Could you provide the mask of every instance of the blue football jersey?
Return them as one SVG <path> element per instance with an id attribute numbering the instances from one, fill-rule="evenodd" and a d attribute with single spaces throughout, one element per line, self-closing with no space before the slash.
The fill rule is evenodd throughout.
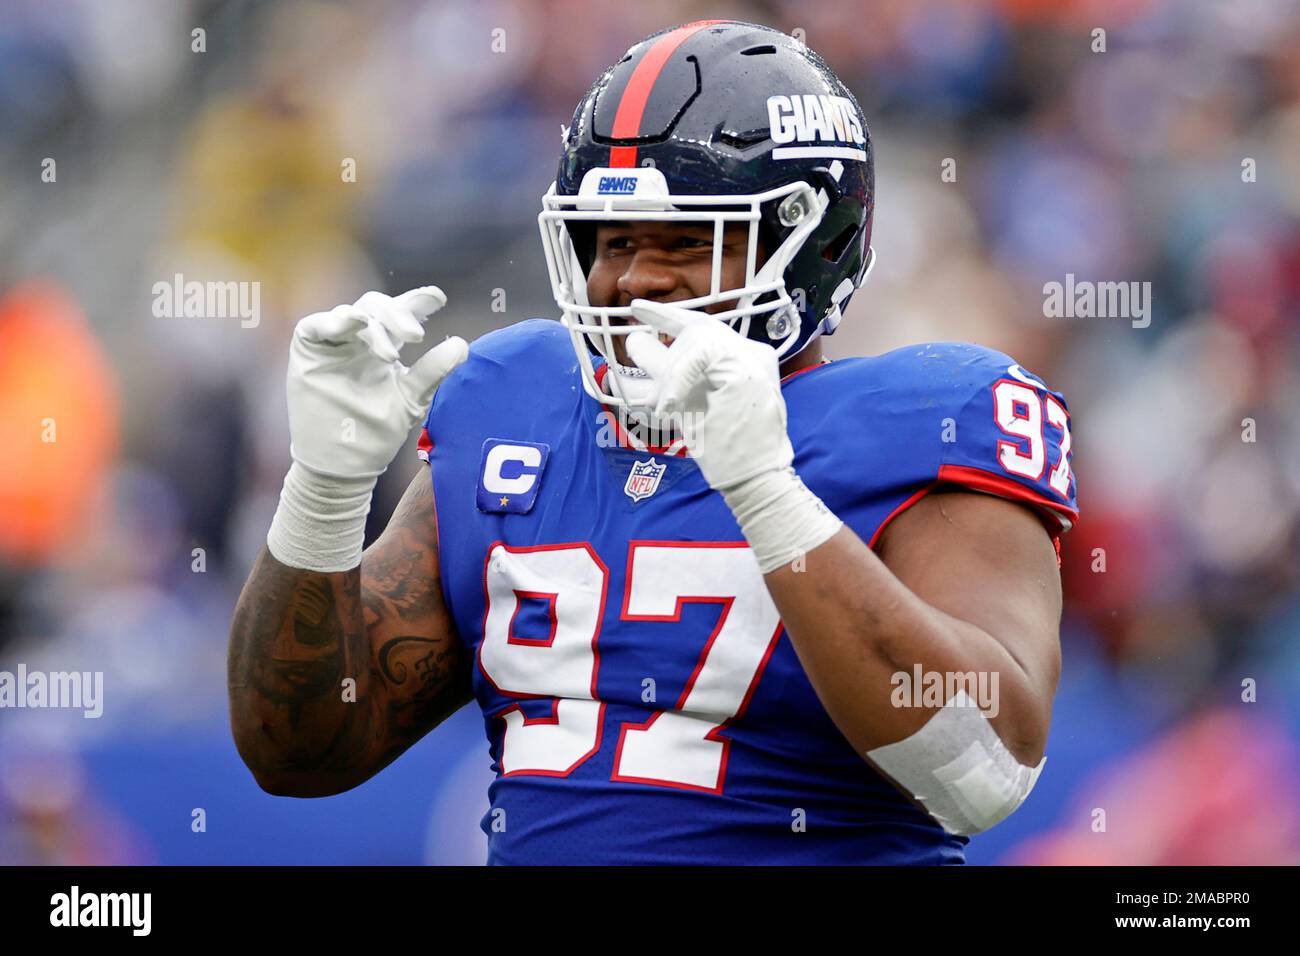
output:
<path id="1" fill-rule="evenodd" d="M 798 660 L 732 514 L 685 454 L 640 448 L 583 389 L 568 333 L 553 320 L 529 320 L 482 337 L 434 397 L 420 451 L 432 465 L 443 594 L 473 665 L 473 682 L 496 775 L 484 824 L 493 864 L 886 864 L 961 863 L 967 839 L 949 834 L 858 755 L 828 717 Z M 936 486 L 954 484 L 1024 502 L 1042 513 L 1056 534 L 1076 515 L 1066 401 L 1003 354 L 968 344 L 944 343 L 904 348 L 878 357 L 837 360 L 795 373 L 782 382 L 797 470 L 809 488 L 864 540 L 873 544 L 891 519 Z"/>

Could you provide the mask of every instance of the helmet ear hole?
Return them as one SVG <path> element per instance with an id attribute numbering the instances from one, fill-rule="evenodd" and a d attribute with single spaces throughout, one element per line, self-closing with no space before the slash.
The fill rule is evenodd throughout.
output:
<path id="1" fill-rule="evenodd" d="M 821 256 L 828 262 L 837 263 L 841 260 L 850 248 L 860 228 L 857 224 L 850 223 L 825 246 Z"/>

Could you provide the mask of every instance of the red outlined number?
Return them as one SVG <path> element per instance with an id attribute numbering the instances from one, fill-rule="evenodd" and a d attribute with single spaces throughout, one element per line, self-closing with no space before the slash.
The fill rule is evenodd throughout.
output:
<path id="1" fill-rule="evenodd" d="M 632 542 L 629 548 L 627 584 L 622 613 L 623 620 L 679 622 L 685 603 L 716 603 L 722 611 L 673 710 L 661 710 L 644 723 L 622 725 L 611 779 L 717 792 L 722 791 L 730 742 L 718 732 L 744 712 L 779 637 L 781 622 L 750 550 L 744 543 Z"/>
<path id="2" fill-rule="evenodd" d="M 611 780 L 721 793 L 731 742 L 720 732 L 744 712 L 779 638 L 781 622 L 750 550 L 743 542 L 709 543 L 633 541 L 630 547 L 621 620 L 679 623 L 685 603 L 718 604 L 717 621 L 677 702 L 641 723 L 626 722 L 620 727 Z M 588 543 L 522 548 L 496 543 L 488 550 L 484 574 L 486 609 L 477 666 L 501 695 L 524 699 L 551 699 L 550 714 L 529 718 L 517 704 L 503 712 L 502 773 L 566 776 L 600 749 L 606 705 L 597 698 L 598 643 L 608 584 L 608 569 Z M 526 599 L 548 600 L 551 632 L 545 640 L 524 638 L 514 631 L 521 604 Z"/>
<path id="3" fill-rule="evenodd" d="M 1002 380 L 994 385 L 994 417 L 999 428 L 1005 433 L 1028 443 L 1027 454 L 1022 448 L 1021 442 L 998 440 L 998 459 L 1003 468 L 1011 474 L 1034 480 L 1041 478 L 1047 460 L 1043 429 L 1043 416 L 1041 403 L 1035 390 L 1026 385 L 1008 380 Z"/>
<path id="4" fill-rule="evenodd" d="M 1049 485 L 1063 498 L 1068 500 L 1072 477 L 1069 457 L 1071 452 L 1072 437 L 1069 427 L 1069 416 L 1064 407 L 1052 397 L 1045 396 L 1046 418 L 1048 422 L 1062 431 L 1062 440 L 1060 444 L 1060 458 L 1057 466 L 1053 469 L 1049 478 Z"/>
<path id="5" fill-rule="evenodd" d="M 522 773 L 565 777 L 599 750 L 604 706 L 595 699 L 599 661 L 597 646 L 608 586 L 608 569 L 587 543 L 516 548 L 498 542 L 489 548 L 483 569 L 486 604 L 482 639 L 476 660 L 483 675 L 502 696 L 524 699 L 553 698 L 549 716 L 528 718 L 517 704 L 499 715 L 505 722 L 501 761 L 502 775 Z M 552 597 L 553 630 L 547 640 L 522 640 L 512 633 L 522 600 L 534 596 Z"/>
<path id="6" fill-rule="evenodd" d="M 1059 460 L 1047 480 L 1052 490 L 1068 501 L 1072 477 L 1069 459 L 1071 444 L 1068 414 L 1063 405 L 1050 396 L 1040 397 L 1037 390 L 1023 383 L 1002 378 L 993 385 L 995 422 L 1003 433 L 1015 437 L 1018 441 L 999 440 L 997 456 L 1000 464 L 1010 474 L 1036 481 L 1043 476 L 1048 460 L 1045 422 L 1059 429 L 1062 433 Z"/>

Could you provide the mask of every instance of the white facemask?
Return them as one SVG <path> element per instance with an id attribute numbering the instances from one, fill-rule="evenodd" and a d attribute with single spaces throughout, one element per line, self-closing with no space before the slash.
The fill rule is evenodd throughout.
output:
<path id="1" fill-rule="evenodd" d="M 568 222 L 660 221 L 714 225 L 714 244 L 710 293 L 673 303 L 682 308 L 702 310 L 724 302 L 735 306 L 712 314 L 747 336 L 751 319 L 760 320 L 780 359 L 800 340 L 801 317 L 784 285 L 784 271 L 822 219 L 828 204 L 826 193 L 801 180 L 763 193 L 739 195 L 692 195 L 670 194 L 662 172 L 652 167 L 591 169 L 585 173 L 577 196 L 557 196 L 554 183 L 544 197 L 539 222 L 553 293 L 571 337 L 587 393 L 613 409 L 637 409 L 645 415 L 653 404 L 654 383 L 636 369 L 618 365 L 614 341 L 642 327 L 625 321 L 631 317 L 631 308 L 591 306 L 587 298 L 587 276 L 568 229 Z M 722 289 L 722 239 L 728 223 L 747 223 L 748 241 L 744 285 L 734 289 Z M 762 266 L 758 267 L 759 227 L 763 204 L 775 201 L 782 223 L 792 230 Z M 592 350 L 605 358 L 610 369 L 601 388 L 592 359 Z"/>

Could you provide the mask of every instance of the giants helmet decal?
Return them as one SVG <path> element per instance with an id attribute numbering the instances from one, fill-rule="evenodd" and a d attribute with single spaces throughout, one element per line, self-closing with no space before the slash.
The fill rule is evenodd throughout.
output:
<path id="1" fill-rule="evenodd" d="M 539 221 L 553 293 L 573 340 L 587 393 L 612 406 L 636 406 L 642 372 L 617 364 L 612 337 L 631 333 L 630 308 L 591 306 L 585 280 L 593 253 L 596 222 L 645 219 L 711 223 L 715 229 L 710 294 L 674 303 L 684 308 L 730 307 L 712 313 L 747 336 L 770 344 L 783 360 L 801 351 L 816 335 L 833 332 L 853 291 L 860 286 L 874 260 L 870 242 L 875 181 L 870 136 L 855 98 L 818 55 L 791 37 L 766 27 L 734 21 L 700 21 L 646 37 L 600 77 L 582 99 L 567 130 L 556 180 L 544 197 Z M 749 224 L 745 282 L 742 288 L 721 289 L 721 236 L 729 221 Z M 612 371 L 597 381 L 592 354 L 603 357 Z M 767 261 L 757 261 L 761 243 Z"/>

